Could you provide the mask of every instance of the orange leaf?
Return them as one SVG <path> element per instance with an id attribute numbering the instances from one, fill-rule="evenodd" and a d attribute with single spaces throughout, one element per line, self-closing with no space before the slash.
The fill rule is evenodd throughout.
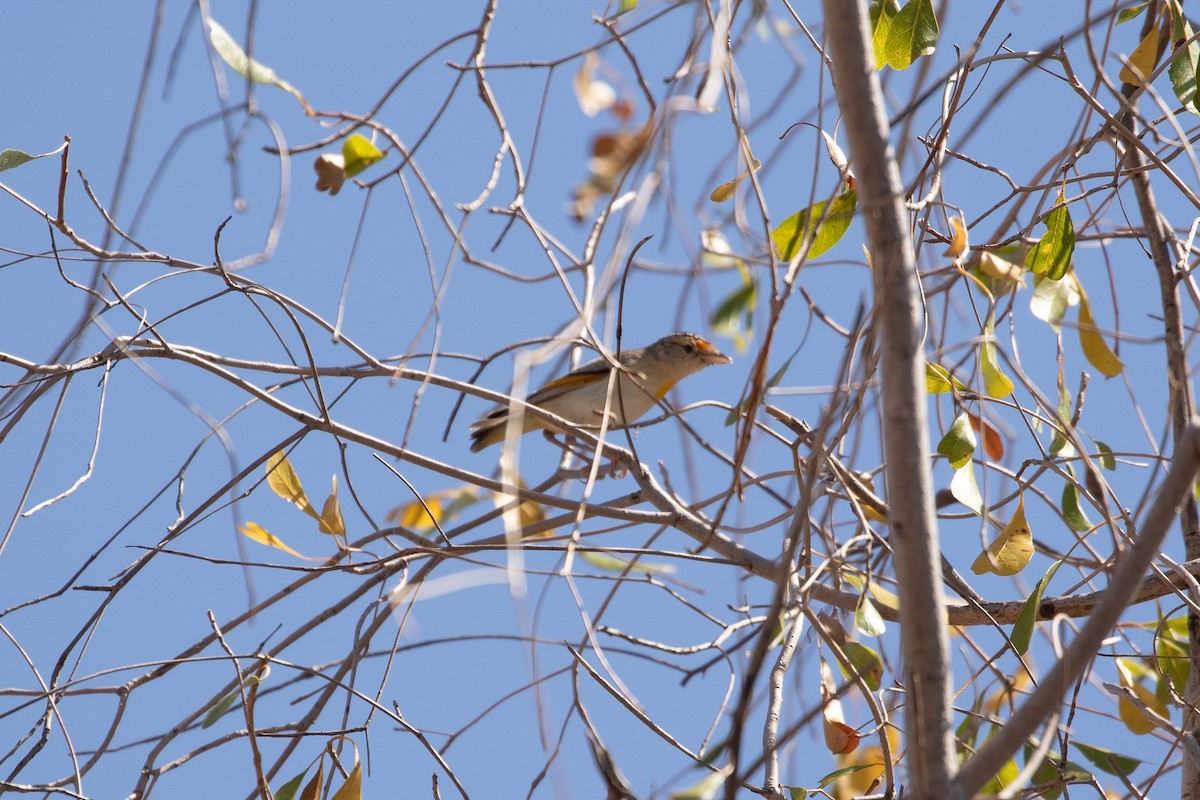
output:
<path id="1" fill-rule="evenodd" d="M 977 415 L 968 411 L 967 415 L 974 431 L 982 436 L 985 452 L 992 460 L 997 461 L 1002 459 L 1005 453 L 1002 436 L 990 425 L 985 422 Z"/>

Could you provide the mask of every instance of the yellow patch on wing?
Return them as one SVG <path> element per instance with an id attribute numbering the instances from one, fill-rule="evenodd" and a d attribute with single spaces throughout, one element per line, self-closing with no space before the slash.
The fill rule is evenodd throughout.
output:
<path id="1" fill-rule="evenodd" d="M 607 370 L 594 372 L 574 372 L 551 381 L 539 389 L 526 400 L 535 405 L 560 396 L 574 389 L 591 384 L 607 376 Z"/>

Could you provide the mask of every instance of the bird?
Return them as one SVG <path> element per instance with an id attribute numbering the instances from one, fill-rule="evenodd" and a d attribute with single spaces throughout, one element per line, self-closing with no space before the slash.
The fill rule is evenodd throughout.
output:
<path id="1" fill-rule="evenodd" d="M 678 381 L 711 365 L 732 363 L 732 359 L 718 350 L 712 343 L 693 333 L 671 333 L 646 347 L 623 351 L 618 360 L 624 369 L 608 400 L 609 380 L 612 364 L 604 358 L 597 358 L 550 382 L 527 397 L 527 402 L 585 429 L 598 429 L 607 402 L 612 428 L 635 421 L 652 408 Z M 471 425 L 471 452 L 478 452 L 491 445 L 504 441 L 512 408 L 501 405 Z M 520 434 L 539 429 L 564 433 L 560 428 L 526 413 L 520 421 Z"/>

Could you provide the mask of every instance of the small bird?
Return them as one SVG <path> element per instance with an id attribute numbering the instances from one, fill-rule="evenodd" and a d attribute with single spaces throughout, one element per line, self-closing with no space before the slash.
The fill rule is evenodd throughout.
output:
<path id="1" fill-rule="evenodd" d="M 640 418 L 680 380 L 713 364 L 728 364 L 733 360 L 702 337 L 691 333 L 672 333 L 646 347 L 621 352 L 619 363 L 629 371 L 621 373 L 608 402 L 611 426 L 617 427 Z M 598 429 L 606 403 L 611 363 L 603 358 L 598 358 L 543 386 L 528 397 L 527 402 L 584 428 Z M 471 452 L 477 452 L 504 439 L 511 408 L 504 405 L 493 410 L 471 426 Z M 537 429 L 546 429 L 561 433 L 559 428 L 536 418 L 531 414 L 524 414 L 521 423 L 521 434 Z"/>

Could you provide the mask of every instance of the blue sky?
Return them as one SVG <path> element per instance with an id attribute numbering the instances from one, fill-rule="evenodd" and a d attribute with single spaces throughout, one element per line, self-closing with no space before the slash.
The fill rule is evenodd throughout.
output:
<path id="1" fill-rule="evenodd" d="M 287 213 L 272 257 L 242 274 L 333 321 L 342 312 L 344 334 L 377 358 L 415 357 L 408 362 L 465 381 L 481 359 L 517 341 L 561 335 L 578 317 L 546 253 L 546 241 L 580 258 L 595 232 L 565 213 L 573 188 L 586 177 L 591 137 L 619 123 L 581 113 L 571 85 L 582 59 L 565 59 L 605 40 L 600 5 L 501 2 L 488 47 L 489 81 L 529 177 L 523 205 L 546 239 L 508 214 L 516 190 L 510 159 L 461 234 L 477 263 L 467 263 L 448 230 L 487 186 L 500 136 L 468 73 L 414 159 L 437 203 L 410 170 L 367 191 L 348 184 L 336 198 L 314 191 L 313 149 L 282 162 L 263 148 L 280 140 L 299 148 L 331 133 L 284 91 L 254 86 L 255 119 L 222 109 L 195 7 L 166 3 L 153 39 L 154 6 L 10 2 L 0 40 L 2 147 L 45 153 L 71 135 L 67 219 L 89 241 L 104 238 L 104 221 L 89 203 L 77 169 L 123 228 L 148 249 L 209 265 L 219 225 L 226 263 L 262 249 L 283 181 Z M 72 496 L 25 519 L 15 516 L 71 486 L 86 469 L 100 411 L 100 370 L 78 374 L 54 416 L 57 388 L 33 407 L 0 445 L 0 508 L 14 521 L 0 556 L 0 610 L 73 584 L 77 588 L 0 617 L 12 644 L 0 650 L 0 686 L 32 687 L 31 661 L 45 677 L 100 597 L 77 587 L 105 585 L 236 472 L 295 431 L 295 423 L 259 404 L 238 411 L 246 396 L 226 382 L 178 362 L 120 362 L 108 378 L 95 472 Z M 595 274 L 618 274 L 632 245 L 651 234 L 627 288 L 623 325 L 626 348 L 681 328 L 709 335 L 736 360 L 682 383 L 675 402 L 738 402 L 766 324 L 768 282 L 761 267 L 755 332 L 746 351 L 710 327 L 713 309 L 743 282 L 738 270 L 700 261 L 699 232 L 719 227 L 739 254 L 765 253 L 758 206 L 710 203 L 709 191 L 741 172 L 725 97 L 712 114 L 673 111 L 669 139 L 650 152 L 675 203 L 665 204 L 644 161 L 626 187 L 637 192 L 595 239 Z M 558 547 L 528 553 L 529 596 L 496 582 L 417 603 L 400 636 L 390 622 L 372 644 L 381 654 L 365 660 L 358 686 L 427 731 L 436 745 L 510 691 L 573 663 L 563 641 L 579 646 L 584 629 Z M 234 524 L 254 519 L 310 557 L 333 552 L 314 524 L 256 482 L 233 510 L 223 501 L 197 521 L 107 608 L 91 643 L 68 650 L 80 676 L 121 668 L 86 685 L 120 684 L 207 634 L 207 611 L 225 621 L 297 577 L 295 560 L 241 538 Z M 311 2 L 257 6 L 252 52 L 324 112 L 364 113 L 405 70 L 438 44 L 479 24 L 480 3 L 450 2 L 431 10 L 378 2 L 348 10 Z M 741 107 L 771 217 L 775 222 L 831 192 L 836 178 L 813 124 L 833 133 L 837 123 L 827 72 L 783 8 L 772 4 L 760 25 L 734 24 Z M 78 340 L 73 359 L 101 350 L 110 336 L 138 333 L 140 312 L 174 343 L 249 360 L 304 362 L 304 342 L 320 365 L 352 365 L 360 359 L 308 319 L 299 328 L 270 300 L 228 293 L 217 275 L 128 262 L 103 269 L 134 309 L 111 308 Z M 1132 506 L 1151 483 L 1150 458 L 1164 421 L 1156 283 L 1141 249 L 1125 241 L 1081 241 L 1075 263 L 1102 330 L 1120 329 L 1125 375 L 1106 381 L 1093 373 L 1082 429 L 1129 457 L 1111 479 Z M 454 743 L 446 757 L 476 796 L 523 796 L 545 762 L 553 761 L 538 796 L 595 796 L 596 779 L 577 718 L 568 722 L 561 757 L 551 758 L 572 694 L 562 675 L 502 703 Z M 1079 127 L 1080 101 L 1056 76 L 1035 75 L 1016 96 L 1004 94 L 1022 62 L 998 60 L 964 109 L 951 146 L 1028 184 L 1065 144 L 1091 135 L 1094 118 Z M 0 196 L 0 243 L 9 313 L 0 316 L 0 351 L 33 360 L 48 358 L 80 313 L 82 296 L 43 254 L 51 247 L 46 225 L 10 195 Z M 401 382 L 327 380 L 327 394 L 350 389 L 335 409 L 345 425 L 488 477 L 497 453 L 468 454 L 467 427 L 490 403 L 468 397 L 442 442 L 457 394 Z M 693 749 L 720 717 L 730 667 L 718 664 L 682 686 L 674 662 L 612 639 L 607 657 L 651 716 Z M 837 382 L 845 342 L 796 294 L 788 298 L 769 363 L 771 373 L 799 350 L 772 400 L 798 417 L 819 420 Z M 355 539 L 413 496 L 364 449 L 312 434 L 291 455 L 308 492 L 319 502 L 336 473 Z M 620 21 L 647 85 L 660 103 L 696 94 L 709 39 L 674 88 L 696 9 L 645 4 Z M 580 690 L 634 788 L 643 796 L 679 789 L 699 777 L 686 760 L 585 679 Z M 229 681 L 233 668 L 216 648 L 134 695 L 117 743 L 158 735 Z M 424 134 L 470 56 L 470 39 L 441 49 L 390 95 L 377 118 L 410 147 Z M 677 646 L 713 637 L 717 629 L 656 586 L 630 580 L 614 592 L 603 623 Z M 729 468 L 669 422 L 639 431 L 638 452 L 680 494 L 697 503 L 730 487 Z M 836 248 L 803 270 L 800 286 L 826 318 L 848 327 L 871 293 L 857 223 Z M 376 718 L 370 737 L 349 733 L 371 766 L 366 796 L 427 790 L 435 766 L 413 738 Z M 1029 289 L 1001 302 L 1000 347 L 1054 401 L 1055 336 L 1028 312 Z M 769 589 L 719 565 L 679 561 L 675 591 L 723 621 L 769 598 Z M 157 792 L 178 798 L 251 790 L 246 747 L 235 742 L 167 772 Z M 365 576 L 332 574 L 235 632 L 230 646 L 247 654 L 351 591 Z M 1081 18 L 1079 3 L 1004 9 L 980 52 L 1041 50 Z M 979 330 L 964 287 L 931 301 L 931 357 L 970 373 Z M 307 668 L 344 657 L 358 623 L 395 583 L 381 586 L 285 654 Z M 951 161 L 943 198 L 975 221 L 1008 192 L 1001 177 Z M 88 796 L 125 796 L 145 756 L 145 745 L 118 749 L 84 781 Z M 0 182 L 45 210 L 56 205 L 59 162 L 54 156 L 0 175 Z M 1124 734 L 1105 695 L 1094 694 L 1087 736 L 1153 762 L 1167 748 Z M 978 30 L 987 9 L 949 6 L 930 74 L 941 74 Z M 76 747 L 94 747 L 114 707 L 111 696 L 84 696 L 62 704 Z M 802 733 L 786 755 L 786 783 L 811 786 L 834 767 L 816 732 Z M 1053 172 L 1007 227 L 992 212 L 971 231 L 974 242 L 1008 238 L 1053 202 Z M 979 519 L 964 513 L 941 524 L 946 555 L 964 573 L 981 547 Z M 788 450 L 765 434 L 752 445 L 748 464 L 793 499 Z M 877 413 L 869 406 L 839 454 L 863 471 L 879 466 Z M 314 689 L 278 665 L 264 688 L 264 719 L 287 720 L 291 701 Z M 628 59 L 609 44 L 600 75 L 634 100 L 633 128 L 648 114 Z M 1035 531 L 1060 548 L 1071 541 L 1052 510 L 1062 483 L 1045 478 L 1046 503 L 1027 502 Z M 1008 438 L 1007 470 L 1039 455 L 1019 415 L 997 407 L 995 421 Z M 686 550 L 691 540 L 643 527 L 603 533 L 604 545 Z M 723 453 L 733 452 L 735 431 L 720 408 L 699 407 L 685 418 Z M 909 180 L 925 151 L 913 142 L 936 120 L 936 98 L 896 132 Z M 521 475 L 533 485 L 552 472 L 558 453 L 534 435 L 522 442 Z M 590 614 L 602 605 L 617 576 L 576 564 L 578 599 Z M 794 674 L 794 715 L 816 702 L 816 646 L 810 639 Z M 729 507 L 727 524 L 753 529 L 784 506 L 753 493 Z M 975 578 L 988 599 L 1013 599 L 1051 563 L 1040 554 L 1023 579 Z M 19 783 L 67 775 L 63 741 L 55 738 Z M 1117 228 L 1131 196 L 1125 205 L 1071 205 L 1080 226 Z M 235 714 L 208 730 L 186 733 L 159 764 L 241 726 Z M 156 42 L 121 193 L 116 185 L 150 41 Z M 241 42 L 246 37 L 246 5 L 213 3 L 210 12 Z M 458 486 L 441 473 L 395 464 L 420 493 Z M 590 321 L 606 346 L 615 347 L 615 291 Z M 503 393 L 513 380 L 513 358 L 504 354 L 477 381 Z M 770 556 L 784 533 L 778 524 L 744 534 L 742 543 Z M 16 741 L 37 719 L 32 710 L 0 717 L 0 738 Z M 1164 183 L 1159 196 L 1173 223 L 1185 227 L 1195 213 Z M 1098 186 L 1114 159 L 1101 145 L 1080 164 Z M 280 775 L 288 778 L 319 755 L 322 737 L 300 746 Z M 915 73 L 887 77 L 890 109 L 905 106 Z M 1064 336 L 1068 386 L 1087 366 L 1071 332 Z M 944 397 L 931 407 L 935 438 L 957 414 Z M 1012 491 L 998 471 L 980 471 L 990 501 Z M 594 495 L 605 500 L 633 490 L 629 478 L 601 481 Z M 86 283 L 94 267 L 65 249 L 67 276 Z M 245 82 L 221 66 L 233 107 L 245 100 Z M 980 664 L 956 641 L 959 682 Z M 1131 24 L 1115 32 L 1113 51 L 1129 52 L 1136 38 Z M 562 355 L 534 369 L 535 384 L 563 370 Z M 922 249 L 923 269 L 944 266 L 939 243 Z M 395 152 L 359 178 L 371 182 L 400 161 Z M 816 3 L 795 6 L 812 31 L 821 29 Z M 339 699 L 317 726 L 327 732 L 341 726 Z M 235 414 L 224 428 L 228 447 L 209 435 L 209 423 Z M 852 536 L 846 512 L 818 520 Z M 289 386 L 279 396 L 304 406 L 309 395 Z M 477 564 L 443 565 L 435 577 L 474 570 Z M 583 272 L 573 270 L 566 282 L 582 297 Z M 1048 665 L 1050 651 L 1040 639 L 1033 660 Z M 359 724 L 367 711 L 356 700 L 348 724 Z M 1147 434 L 1133 419 L 1135 404 L 1145 412 Z M 480 554 L 480 564 L 503 565 L 501 555 Z M 6 385 L 21 372 L 0 367 Z M 94 563 L 87 556 L 115 536 Z M 895 651 L 894 626 L 882 648 Z M 938 486 L 951 476 L 939 461 Z"/>

